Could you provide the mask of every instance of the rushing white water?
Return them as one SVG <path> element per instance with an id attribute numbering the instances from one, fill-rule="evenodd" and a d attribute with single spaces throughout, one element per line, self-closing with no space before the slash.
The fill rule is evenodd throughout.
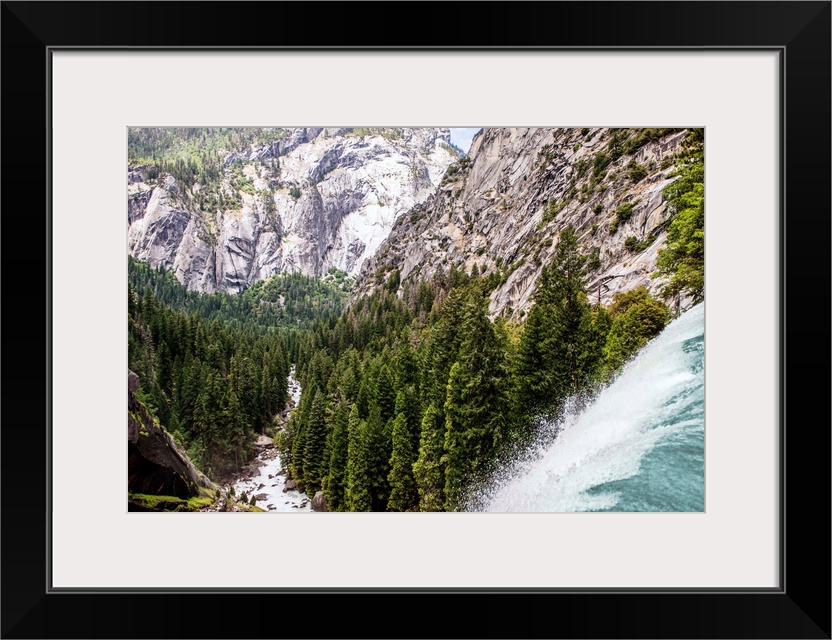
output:
<path id="1" fill-rule="evenodd" d="M 258 472 L 249 479 L 243 478 L 233 485 L 235 493 L 239 497 L 244 491 L 249 497 L 265 494 L 266 498 L 261 498 L 256 501 L 257 506 L 268 511 L 285 512 L 311 511 L 311 502 L 305 493 L 294 490 L 284 491 L 286 480 L 279 454 L 272 448 L 268 448 L 258 455 Z M 296 408 L 301 394 L 301 386 L 294 376 L 295 370 L 293 365 L 288 378 L 289 392 Z"/>
<path id="2" fill-rule="evenodd" d="M 479 502 L 485 511 L 542 512 L 605 511 L 704 511 L 704 304 L 699 304 L 670 324 L 630 362 L 612 384 L 603 390 L 588 407 L 565 416 L 555 441 L 504 471 L 481 494 Z"/>

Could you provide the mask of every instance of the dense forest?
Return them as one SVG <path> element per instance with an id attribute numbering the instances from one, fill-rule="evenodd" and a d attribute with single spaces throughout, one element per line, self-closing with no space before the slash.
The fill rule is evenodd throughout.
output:
<path id="1" fill-rule="evenodd" d="M 195 313 L 207 321 L 218 319 L 235 327 L 255 331 L 264 330 L 273 332 L 281 328 L 304 327 L 317 320 L 340 316 L 346 304 L 352 279 L 344 272 L 332 267 L 324 278 L 316 278 L 296 272 L 279 274 L 258 282 L 238 295 L 218 292 L 208 295 L 186 290 L 178 281 L 173 272 L 162 267 L 154 268 L 128 255 L 128 282 L 134 291 L 143 292 L 148 289 L 167 306 L 190 313 Z"/>
<path id="2" fill-rule="evenodd" d="M 465 507 L 465 488 L 488 476 L 502 455 L 529 444 L 555 418 L 568 398 L 591 392 L 611 376 L 621 363 L 661 330 L 671 315 L 665 305 L 640 288 L 617 296 L 610 308 L 590 305 L 583 286 L 585 256 L 581 255 L 572 229 L 562 231 L 556 259 L 545 269 L 524 328 L 487 316 L 488 289 L 485 279 L 452 269 L 446 280 L 406 287 L 400 299 L 389 286 L 360 301 L 335 323 L 318 323 L 300 338 L 298 375 L 305 389 L 299 406 L 277 444 L 294 477 L 309 493 L 324 489 L 330 510 L 452 510 Z"/>
<path id="3" fill-rule="evenodd" d="M 130 369 L 139 376 L 141 386 L 137 396 L 176 440 L 185 446 L 192 461 L 210 477 L 238 467 L 250 454 L 255 435 L 270 425 L 275 413 L 285 405 L 287 397 L 286 380 L 289 369 L 289 349 L 285 336 L 232 328 L 218 318 L 208 323 L 197 314 L 171 309 L 147 289 L 142 296 L 130 287 L 128 293 L 128 356 Z"/>
<path id="4" fill-rule="evenodd" d="M 702 130 L 692 130 L 676 161 L 678 178 L 664 191 L 672 212 L 667 244 L 658 257 L 658 274 L 664 278 L 663 300 L 655 299 L 642 287 L 615 296 L 610 306 L 591 304 L 584 282 L 588 260 L 571 226 L 560 231 L 554 256 L 541 272 L 532 304 L 522 324 L 488 316 L 488 298 L 496 283 L 475 266 L 469 273 L 453 265 L 430 281 L 400 283 L 398 271 L 391 272 L 373 294 L 345 306 L 351 281 L 338 271 L 321 280 L 293 273 L 274 276 L 237 295 L 187 293 L 171 273 L 129 259 L 129 360 L 141 380 L 140 398 L 210 477 L 239 467 L 249 455 L 256 433 L 271 431 L 273 417 L 287 401 L 286 378 L 293 362 L 304 392 L 286 427 L 276 432 L 276 443 L 289 474 L 309 496 L 322 489 L 330 511 L 448 511 L 472 507 L 470 489 L 488 478 L 506 458 L 537 439 L 554 437 L 558 418 L 568 400 L 592 397 L 635 352 L 661 331 L 673 314 L 665 302 L 704 298 L 704 159 Z"/>

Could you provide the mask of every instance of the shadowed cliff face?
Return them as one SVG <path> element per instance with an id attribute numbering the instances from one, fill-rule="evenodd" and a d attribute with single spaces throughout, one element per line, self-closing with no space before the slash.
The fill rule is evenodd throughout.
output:
<path id="1" fill-rule="evenodd" d="M 280 271 L 298 271 L 311 275 L 322 275 L 334 266 L 355 276 L 366 258 L 372 255 L 391 230 L 397 218 L 430 195 L 457 154 L 449 145 L 449 130 L 436 128 L 393 129 L 358 132 L 347 129 L 318 129 L 301 128 L 289 130 L 286 138 L 271 143 L 232 151 L 223 158 L 223 177 L 211 194 L 199 184 L 187 189 L 168 174 L 152 180 L 146 165 L 128 168 L 128 242 L 131 255 L 152 265 L 174 269 L 177 278 L 190 289 L 205 292 L 220 290 L 235 293 Z M 216 207 L 201 206 L 199 202 L 218 198 L 222 192 L 223 204 Z"/>
<path id="2" fill-rule="evenodd" d="M 128 493 L 133 494 L 172 497 L 184 500 L 205 495 L 205 490 L 216 491 L 217 487 L 194 467 L 186 453 L 177 446 L 173 439 L 153 418 L 133 393 L 138 385 L 134 382 L 128 392 Z M 147 500 L 130 502 L 131 510 L 154 510 L 146 508 Z M 130 378 L 136 381 L 135 374 L 131 373 Z"/>
<path id="3" fill-rule="evenodd" d="M 683 130 L 614 130 L 608 129 L 496 128 L 483 130 L 473 141 L 469 160 L 451 166 L 435 194 L 401 218 L 371 260 L 364 261 L 353 296 L 367 295 L 395 269 L 399 269 L 403 286 L 408 279 L 430 279 L 454 265 L 469 272 L 475 264 L 480 274 L 498 273 L 501 282 L 491 294 L 490 312 L 513 317 L 530 306 L 539 272 L 555 252 L 560 231 L 569 224 L 577 231 L 583 252 L 589 257 L 587 289 L 594 302 L 600 287 L 600 302 L 608 304 L 615 293 L 643 286 L 655 294 L 661 284 L 653 277 L 658 251 L 666 242 L 665 226 L 670 214 L 661 191 L 674 180 L 672 163 L 687 133 Z"/>

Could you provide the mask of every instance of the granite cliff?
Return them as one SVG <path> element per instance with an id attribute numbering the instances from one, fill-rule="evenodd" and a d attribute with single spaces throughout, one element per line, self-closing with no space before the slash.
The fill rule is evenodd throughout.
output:
<path id="1" fill-rule="evenodd" d="M 665 243 L 669 212 L 662 190 L 673 181 L 673 160 L 688 132 L 682 129 L 612 129 L 496 128 L 483 130 L 475 137 L 469 156 L 451 165 L 434 194 L 397 220 L 391 232 L 372 258 L 364 262 L 352 295 L 365 295 L 397 269 L 403 286 L 409 280 L 433 278 L 438 270 L 448 271 L 452 265 L 469 273 L 475 265 L 480 274 L 498 273 L 500 284 L 491 293 L 490 312 L 511 317 L 529 308 L 539 272 L 554 253 L 560 231 L 568 225 L 575 229 L 588 260 L 587 290 L 592 298 L 608 304 L 615 293 L 643 286 L 655 295 L 661 283 L 653 275 L 659 250 Z"/>
<path id="2" fill-rule="evenodd" d="M 167 165 L 154 161 L 132 162 L 128 167 L 128 242 L 131 255 L 154 266 L 168 267 L 188 289 L 204 292 L 223 291 L 236 294 L 261 279 L 282 271 L 297 271 L 318 277 L 334 267 L 354 276 L 386 237 L 397 218 L 433 193 L 448 166 L 458 158 L 458 151 L 450 145 L 449 129 L 432 128 L 362 129 L 334 128 L 268 129 L 224 147 L 207 150 L 205 130 L 186 130 L 181 139 L 168 135 Z M 157 130 L 134 130 L 133 135 L 160 135 Z M 213 174 L 208 160 L 220 166 Z"/>

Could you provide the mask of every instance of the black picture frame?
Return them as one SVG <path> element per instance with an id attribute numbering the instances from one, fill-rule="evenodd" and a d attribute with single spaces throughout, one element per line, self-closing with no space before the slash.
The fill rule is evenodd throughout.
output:
<path id="1" fill-rule="evenodd" d="M 432 637 L 441 635 L 479 637 L 830 638 L 830 303 L 828 282 L 830 254 L 830 2 L 751 2 L 630 2 L 398 3 L 392 5 L 353 3 L 2 2 L 2 12 L 2 255 L 2 448 L 1 637 L 5 638 L 195 637 Z M 49 389 L 61 381 L 49 379 L 49 324 L 61 321 L 50 315 L 49 262 L 49 88 L 51 51 L 63 48 L 122 49 L 131 47 L 205 49 L 218 48 L 458 48 L 481 50 L 496 48 L 768 49 L 780 51 L 782 90 L 781 292 L 781 524 L 780 588 L 768 590 L 595 590 L 454 592 L 429 590 L 272 593 L 201 592 L 57 593 L 49 589 L 48 537 L 49 513 L 48 459 Z M 255 613 L 286 606 L 306 613 L 273 620 Z M 383 624 L 386 610 L 407 620 L 406 627 L 390 629 Z M 94 315 L 94 301 L 79 301 L 79 312 Z M 444 628 L 447 618 L 458 620 L 458 626 Z M 229 16 L 257 15 L 251 22 Z M 96 508 L 94 502 L 81 502 L 80 509 Z"/>

